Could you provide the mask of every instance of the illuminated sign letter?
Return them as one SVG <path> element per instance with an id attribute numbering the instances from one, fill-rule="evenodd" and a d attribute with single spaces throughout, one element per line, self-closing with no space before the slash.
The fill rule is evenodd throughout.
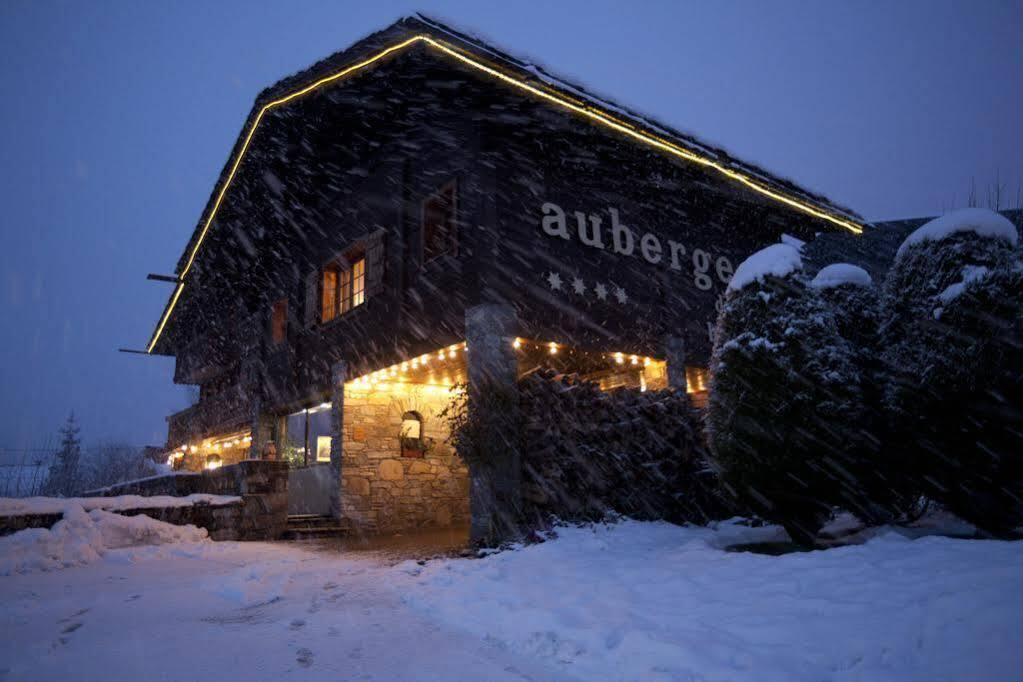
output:
<path id="1" fill-rule="evenodd" d="M 658 238 L 653 233 L 645 233 L 640 240 L 640 249 L 643 256 L 647 261 L 653 264 L 660 263 L 662 256 L 662 247 Z"/>
<path id="2" fill-rule="evenodd" d="M 619 219 L 619 214 L 617 208 L 608 208 L 611 218 L 611 226 L 614 252 L 627 256 L 632 255 L 634 249 L 634 237 L 632 231 L 626 226 L 620 224 Z"/>
<path id="3" fill-rule="evenodd" d="M 543 204 L 542 210 L 545 215 L 542 221 L 542 228 L 549 236 L 559 236 L 567 240 L 570 238 L 567 230 L 564 211 L 556 204 L 549 202 Z"/>
<path id="4" fill-rule="evenodd" d="M 601 228 L 602 221 L 600 217 L 593 215 L 589 216 L 589 221 L 592 227 L 592 234 L 587 232 L 586 222 L 586 215 L 580 211 L 576 211 L 575 214 L 578 224 L 578 235 L 581 242 L 588 246 L 604 249 L 604 245 L 602 241 Z"/>
<path id="5" fill-rule="evenodd" d="M 669 247 L 671 260 L 670 265 L 671 269 L 681 271 L 680 257 L 685 255 L 686 251 L 685 247 L 681 244 L 672 240 L 668 240 L 668 245 Z"/>

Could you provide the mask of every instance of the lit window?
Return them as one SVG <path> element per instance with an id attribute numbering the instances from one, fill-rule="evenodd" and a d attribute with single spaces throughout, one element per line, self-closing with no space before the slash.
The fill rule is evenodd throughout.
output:
<path id="1" fill-rule="evenodd" d="M 709 378 L 707 369 L 702 367 L 686 366 L 685 371 L 686 375 L 687 393 L 699 393 L 708 391 Z"/>
<path id="2" fill-rule="evenodd" d="M 366 269 L 366 262 L 363 256 L 348 258 L 348 268 L 342 268 L 337 265 L 330 265 L 324 268 L 322 282 L 321 313 L 321 322 L 327 322 L 349 311 L 365 302 Z"/>
<path id="3" fill-rule="evenodd" d="M 456 187 L 453 181 L 442 188 L 423 202 L 422 211 L 422 232 L 423 262 L 428 262 L 444 254 L 454 254 L 457 249 L 456 200 Z"/>
<path id="4" fill-rule="evenodd" d="M 418 412 L 412 411 L 407 411 L 402 416 L 402 421 L 399 436 L 400 436 L 401 452 L 403 457 L 424 457 L 425 448 L 425 441 L 422 426 L 423 418 Z"/>
<path id="5" fill-rule="evenodd" d="M 361 258 L 351 263 L 351 268 L 342 273 L 341 300 L 341 313 L 346 312 L 365 302 L 365 258 Z"/>
<path id="6" fill-rule="evenodd" d="M 331 458 L 331 442 L 332 440 L 330 436 L 324 436 L 317 436 L 316 443 L 316 460 L 319 462 L 329 462 Z"/>
<path id="7" fill-rule="evenodd" d="M 215 454 L 211 454 L 207 456 L 205 464 L 205 468 L 209 470 L 220 468 L 222 465 L 223 461 L 220 455 Z"/>
<path id="8" fill-rule="evenodd" d="M 284 342 L 286 338 L 287 322 L 287 299 L 280 299 L 273 304 L 271 318 L 271 336 L 273 345 L 278 345 Z"/>
<path id="9" fill-rule="evenodd" d="M 338 313 L 338 290 L 340 278 L 340 272 L 338 266 L 328 266 L 323 270 L 322 287 L 322 291 L 321 322 L 327 322 L 335 318 Z"/>

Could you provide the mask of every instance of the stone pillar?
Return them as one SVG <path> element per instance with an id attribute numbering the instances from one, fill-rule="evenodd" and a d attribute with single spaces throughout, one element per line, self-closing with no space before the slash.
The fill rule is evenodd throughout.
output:
<path id="1" fill-rule="evenodd" d="M 266 445 L 273 440 L 275 420 L 274 416 L 262 413 L 262 401 L 258 396 L 252 401 L 250 435 L 251 439 L 248 459 L 260 459 L 264 458 Z M 282 458 L 283 452 L 278 448 L 277 453 L 278 459 Z"/>
<path id="2" fill-rule="evenodd" d="M 518 321 L 514 309 L 507 305 L 483 304 L 466 310 L 468 397 L 469 420 L 474 434 L 472 452 L 460 453 L 470 470 L 471 541 L 478 544 L 495 544 L 517 535 L 521 506 L 521 468 L 519 446 L 520 424 L 517 381 L 517 357 L 512 344 Z"/>
<path id="3" fill-rule="evenodd" d="M 331 367 L 331 463 L 331 478 L 330 491 L 331 515 L 338 520 L 343 517 L 342 498 L 342 475 L 344 404 L 344 387 L 347 375 L 346 361 L 340 360 Z"/>
<path id="4" fill-rule="evenodd" d="M 668 387 L 685 392 L 687 388 L 687 384 L 685 368 L 686 353 L 684 340 L 680 337 L 674 336 L 666 336 L 664 342 Z"/>

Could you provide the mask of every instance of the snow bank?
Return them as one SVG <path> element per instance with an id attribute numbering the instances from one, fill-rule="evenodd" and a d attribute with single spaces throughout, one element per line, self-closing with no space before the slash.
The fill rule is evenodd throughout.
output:
<path id="1" fill-rule="evenodd" d="M 638 680 L 850 680 L 1015 679 L 1023 659 L 1017 643 L 1023 612 L 1023 543 L 927 538 L 912 540 L 888 530 L 860 545 L 780 556 L 725 552 L 720 547 L 731 542 L 778 539 L 776 528 L 749 529 L 726 523 L 715 529 L 629 521 L 608 527 L 558 529 L 559 539 L 478 559 L 399 564 L 386 581 L 410 607 L 455 630 L 466 631 L 513 653 L 547 662 L 565 679 Z"/>
<path id="2" fill-rule="evenodd" d="M 797 271 L 802 270 L 802 263 L 799 250 L 790 244 L 781 243 L 769 246 L 751 255 L 737 267 L 727 289 L 731 291 L 738 291 L 755 281 L 762 282 L 766 276 L 785 277 Z"/>
<path id="3" fill-rule="evenodd" d="M 862 267 L 846 263 L 835 263 L 822 268 L 811 282 L 811 287 L 819 289 L 826 289 L 848 284 L 855 286 L 872 287 L 872 280 L 869 274 Z"/>
<path id="4" fill-rule="evenodd" d="M 911 246 L 929 241 L 940 241 L 957 233 L 972 232 L 982 237 L 1002 240 L 1015 247 L 1018 241 L 1018 233 L 1015 227 L 1007 218 L 992 210 L 980 208 L 965 208 L 948 213 L 925 224 L 909 235 L 898 249 L 896 258 L 900 257 Z"/>
<path id="5" fill-rule="evenodd" d="M 191 525 L 179 526 L 158 521 L 143 515 L 123 516 L 98 509 L 87 512 L 79 505 L 71 504 L 63 508 L 64 518 L 50 529 L 36 528 L 23 530 L 0 539 L 0 575 L 54 570 L 98 561 L 108 550 L 131 547 L 205 541 L 208 537 L 207 531 Z"/>
<path id="6" fill-rule="evenodd" d="M 243 498 L 236 496 L 201 494 L 193 494 L 183 497 L 164 495 L 149 496 L 129 495 L 106 497 L 66 498 L 40 497 L 20 498 L 0 498 L 0 516 L 17 516 L 31 514 L 53 514 L 63 512 L 70 507 L 79 507 L 86 511 L 99 510 L 112 510 L 170 508 L 192 506 L 198 504 L 221 506 L 241 502 Z"/>

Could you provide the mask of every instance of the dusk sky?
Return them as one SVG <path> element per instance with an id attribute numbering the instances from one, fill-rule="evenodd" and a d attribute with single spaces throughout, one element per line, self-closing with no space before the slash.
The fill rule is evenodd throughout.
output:
<path id="1" fill-rule="evenodd" d="M 117 353 L 119 347 L 144 348 L 172 285 L 145 281 L 146 273 L 172 273 L 258 91 L 417 9 L 546 66 L 549 70 L 727 149 L 876 220 L 934 215 L 966 203 L 972 178 L 982 199 L 997 175 L 1015 206 L 1023 179 L 1023 2 L 634 3 L 326 2 L 6 2 L 0 5 L 0 69 L 6 97 L 0 113 L 2 232 L 0 300 L 0 447 L 34 447 L 56 441 L 56 431 L 72 409 L 80 419 L 85 443 L 111 439 L 136 445 L 164 443 L 167 415 L 187 405 L 185 389 L 172 383 L 173 359 Z"/>

